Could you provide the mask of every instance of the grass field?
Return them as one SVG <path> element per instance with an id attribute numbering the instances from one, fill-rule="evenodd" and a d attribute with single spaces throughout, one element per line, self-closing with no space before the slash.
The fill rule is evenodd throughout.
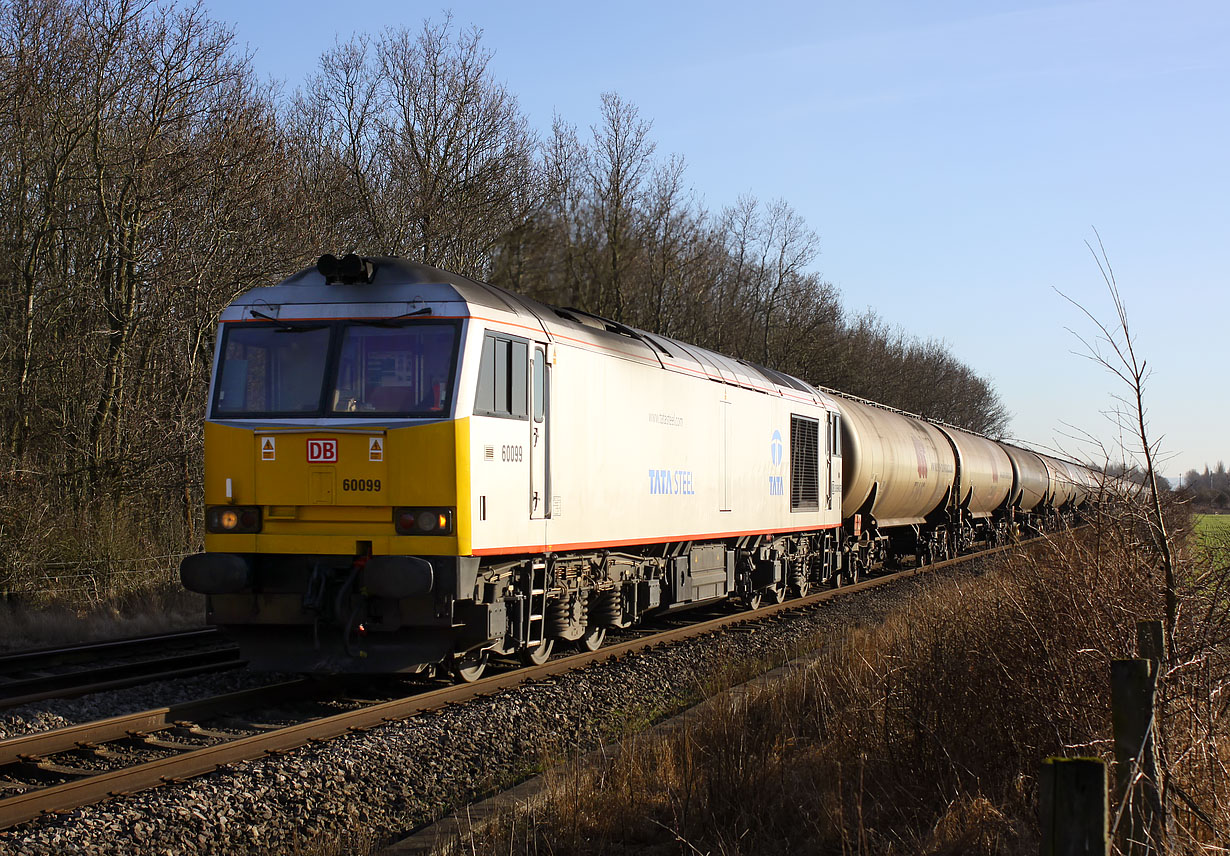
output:
<path id="1" fill-rule="evenodd" d="M 1197 514 L 1195 530 L 1197 537 L 1206 542 L 1223 543 L 1230 542 L 1230 514 Z"/>

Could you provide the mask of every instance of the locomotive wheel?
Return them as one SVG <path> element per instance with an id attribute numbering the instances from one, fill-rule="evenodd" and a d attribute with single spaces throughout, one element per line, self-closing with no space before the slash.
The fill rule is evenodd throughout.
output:
<path id="1" fill-rule="evenodd" d="M 598 650 L 604 644 L 607 628 L 600 626 L 591 626 L 586 629 L 584 635 L 574 644 L 581 650 L 591 652 Z"/>
<path id="2" fill-rule="evenodd" d="M 458 655 L 454 655 L 450 663 L 450 668 L 455 679 L 459 683 L 473 683 L 482 677 L 488 662 L 488 654 L 486 650 L 473 651 Z"/>
<path id="3" fill-rule="evenodd" d="M 806 580 L 802 580 L 793 587 L 794 596 L 802 598 L 802 597 L 806 597 L 810 589 L 810 581 Z"/>
<path id="4" fill-rule="evenodd" d="M 771 605 L 781 603 L 785 598 L 785 592 L 784 585 L 778 585 L 769 587 L 763 590 L 765 602 Z"/>
<path id="5" fill-rule="evenodd" d="M 549 659 L 553 651 L 554 643 L 555 639 L 549 638 L 539 643 L 538 645 L 521 649 L 519 655 L 522 663 L 527 666 L 536 666 L 541 665 Z"/>
<path id="6" fill-rule="evenodd" d="M 763 598 L 763 592 L 757 589 L 743 599 L 747 609 L 752 610 L 756 610 L 761 606 Z"/>

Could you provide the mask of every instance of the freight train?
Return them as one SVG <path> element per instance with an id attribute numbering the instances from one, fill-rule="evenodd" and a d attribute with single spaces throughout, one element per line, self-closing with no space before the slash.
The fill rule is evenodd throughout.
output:
<path id="1" fill-rule="evenodd" d="M 394 258 L 332 255 L 278 284 L 247 291 L 221 313 L 205 429 L 205 552 L 184 558 L 180 574 L 186 588 L 207 595 L 207 618 L 234 638 L 253 667 L 298 672 L 414 672 L 450 670 L 462 682 L 477 679 L 492 656 L 542 662 L 558 643 L 597 649 L 609 628 L 624 628 L 651 614 L 722 598 L 755 605 L 850 581 L 878 567 L 930 562 L 1067 522 L 1098 494 L 1103 477 L 1092 469 L 828 390 L 773 370 L 571 308 L 553 307 L 484 283 Z"/>

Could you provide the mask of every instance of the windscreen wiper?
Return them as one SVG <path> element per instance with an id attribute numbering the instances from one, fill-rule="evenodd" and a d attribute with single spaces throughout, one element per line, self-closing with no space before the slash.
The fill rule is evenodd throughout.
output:
<path id="1" fill-rule="evenodd" d="M 392 328 L 404 326 L 396 322 L 410 317 L 431 315 L 433 310 L 429 307 L 423 307 L 423 308 L 397 316 L 391 318 L 377 319 L 351 319 L 352 324 L 364 326 L 371 326 Z"/>
<path id="2" fill-rule="evenodd" d="M 253 317 L 272 322 L 279 325 L 276 332 L 308 332 L 323 329 L 330 325 L 316 322 L 297 322 L 276 318 L 254 309 L 249 309 L 249 313 Z"/>

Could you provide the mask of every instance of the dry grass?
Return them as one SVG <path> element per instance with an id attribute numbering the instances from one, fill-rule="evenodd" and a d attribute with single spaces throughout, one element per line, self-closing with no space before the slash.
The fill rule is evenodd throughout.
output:
<path id="1" fill-rule="evenodd" d="M 204 599 L 181 589 L 177 568 L 187 540 L 176 515 L 99 502 L 80 508 L 64 508 L 47 500 L 42 492 L 12 489 L 0 499 L 0 651 L 164 631 L 203 624 Z"/>
<path id="2" fill-rule="evenodd" d="M 1063 537 L 1034 555 L 1005 561 L 989 573 L 939 583 L 875 628 L 845 632 L 824 640 L 814 661 L 768 690 L 737 695 L 739 701 L 715 705 L 684 731 L 629 739 L 615 758 L 595 767 L 569 761 L 550 773 L 550 797 L 531 814 L 511 820 L 465 848 L 488 853 L 740 853 L 989 854 L 1038 852 L 1035 776 L 1040 761 L 1051 755 L 1111 756 L 1108 660 L 1134 656 L 1136 620 L 1161 615 L 1162 597 L 1150 558 L 1125 520 L 1108 520 L 1078 542 Z M 1164 681 L 1163 735 L 1171 778 L 1213 822 L 1230 827 L 1227 781 L 1226 660 L 1224 570 L 1197 571 L 1188 558 L 1180 648 Z M 1196 852 L 1214 837 L 1189 808 L 1177 812 L 1173 842 L 1178 852 Z"/>
<path id="3" fill-rule="evenodd" d="M 204 626 L 204 597 L 187 592 L 166 590 L 151 587 L 141 602 L 129 604 L 126 609 L 115 605 L 84 608 L 52 605 L 37 607 L 0 605 L 0 652 L 55 646 L 159 633 Z"/>

